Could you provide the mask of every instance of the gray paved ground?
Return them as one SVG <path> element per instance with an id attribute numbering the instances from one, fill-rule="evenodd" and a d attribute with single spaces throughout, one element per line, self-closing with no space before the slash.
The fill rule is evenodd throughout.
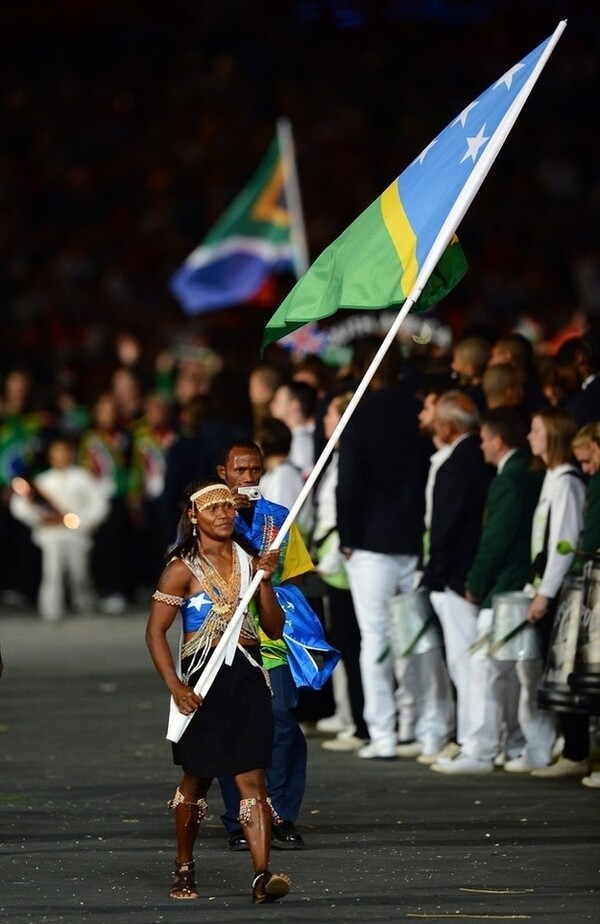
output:
<path id="1" fill-rule="evenodd" d="M 42 625 L 35 617 L 0 614 L 0 640 L 5 666 L 0 688 L 0 919 L 9 922 L 140 924 L 276 920 L 287 922 L 424 920 L 530 921 L 536 924 L 599 922 L 598 892 L 600 791 L 586 789 L 576 781 L 544 782 L 496 771 L 491 777 L 443 778 L 411 760 L 376 764 L 322 750 L 319 737 L 309 737 L 310 779 L 300 825 L 309 849 L 303 852 L 274 851 L 271 866 L 289 872 L 295 881 L 292 893 L 280 906 L 252 906 L 249 900 L 251 872 L 248 854 L 229 854 L 219 819 L 219 790 L 212 791 L 212 814 L 202 831 L 197 854 L 201 900 L 178 904 L 166 898 L 173 855 L 172 818 L 164 806 L 178 779 L 164 736 L 167 711 L 166 695 L 150 664 L 143 641 L 144 614 L 71 620 L 55 627 Z"/>

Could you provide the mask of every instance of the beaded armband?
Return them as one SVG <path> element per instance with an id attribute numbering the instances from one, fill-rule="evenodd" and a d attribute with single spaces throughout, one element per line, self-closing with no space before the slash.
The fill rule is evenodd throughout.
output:
<path id="1" fill-rule="evenodd" d="M 152 595 L 152 599 L 159 602 L 178 607 L 182 604 L 184 598 L 182 597 L 165 594 L 157 590 L 156 589 Z"/>

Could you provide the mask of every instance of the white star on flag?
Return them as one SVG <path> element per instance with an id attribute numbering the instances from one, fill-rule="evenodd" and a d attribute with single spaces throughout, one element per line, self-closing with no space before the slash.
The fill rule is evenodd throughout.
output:
<path id="1" fill-rule="evenodd" d="M 462 111 L 451 124 L 451 127 L 455 125 L 460 122 L 461 125 L 464 129 L 468 115 L 472 109 L 473 109 L 478 105 L 478 101 L 476 100 L 465 107 Z"/>
<path id="2" fill-rule="evenodd" d="M 515 74 L 524 67 L 524 64 L 521 62 L 516 64 L 508 71 L 494 84 L 493 89 L 495 89 L 505 83 L 506 88 L 510 90 L 512 86 L 512 80 Z"/>
<path id="3" fill-rule="evenodd" d="M 486 144 L 490 136 L 485 136 L 484 133 L 486 126 L 485 123 L 480 129 L 477 135 L 473 137 L 468 137 L 466 138 L 468 149 L 460 161 L 461 164 L 470 157 L 474 163 L 482 146 Z"/>
<path id="4" fill-rule="evenodd" d="M 414 164 L 419 163 L 422 165 L 426 155 L 431 148 L 437 143 L 437 138 L 435 138 L 424 148 L 419 156 L 415 159 Z"/>
<path id="5" fill-rule="evenodd" d="M 213 605 L 211 600 L 204 591 L 200 595 L 193 597 L 190 601 L 190 605 L 194 607 L 198 611 L 206 604 Z"/>

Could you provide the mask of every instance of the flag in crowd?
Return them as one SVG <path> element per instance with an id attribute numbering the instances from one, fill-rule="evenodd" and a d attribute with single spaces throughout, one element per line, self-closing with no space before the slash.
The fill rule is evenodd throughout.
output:
<path id="1" fill-rule="evenodd" d="M 467 269 L 466 259 L 455 235 L 456 229 L 498 153 L 566 24 L 562 22 L 550 37 L 514 66 L 462 111 L 420 154 L 400 175 L 316 260 L 295 286 L 269 321 L 264 331 L 262 348 L 310 322 L 315 322 L 330 316 L 340 309 L 378 309 L 402 305 L 409 297 L 412 311 L 423 311 L 438 303 L 460 281 Z"/>
<path id="2" fill-rule="evenodd" d="M 229 307 L 252 300 L 260 291 L 264 282 L 274 274 L 295 270 L 297 277 L 306 270 L 306 261 L 301 206 L 295 168 L 295 160 L 290 126 L 287 120 L 280 120 L 276 137 L 254 175 L 203 240 L 171 277 L 169 287 L 186 313 L 195 314 Z"/>

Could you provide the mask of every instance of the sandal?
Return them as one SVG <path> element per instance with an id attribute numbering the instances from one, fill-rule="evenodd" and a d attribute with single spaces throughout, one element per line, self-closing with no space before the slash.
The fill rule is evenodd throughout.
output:
<path id="1" fill-rule="evenodd" d="M 289 893 L 291 886 L 291 881 L 290 877 L 283 873 L 272 873 L 268 870 L 262 870 L 256 874 L 252 884 L 252 897 L 254 903 L 270 903 L 278 900 L 284 897 Z"/>
<path id="2" fill-rule="evenodd" d="M 173 882 L 169 893 L 169 897 L 176 900 L 181 900 L 194 899 L 198 898 L 198 894 L 196 890 L 195 875 L 195 863 L 193 860 L 185 863 L 181 863 L 175 859 L 175 870 Z"/>

